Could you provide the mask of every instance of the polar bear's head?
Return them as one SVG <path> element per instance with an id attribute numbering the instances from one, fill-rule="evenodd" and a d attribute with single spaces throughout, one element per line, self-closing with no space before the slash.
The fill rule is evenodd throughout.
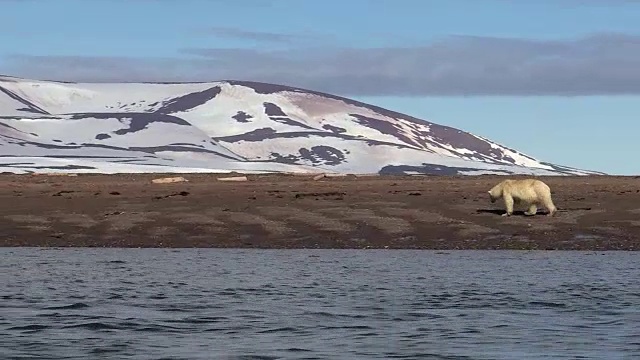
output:
<path id="1" fill-rule="evenodd" d="M 493 203 L 497 201 L 502 195 L 502 193 L 503 183 L 500 183 L 492 188 L 488 191 L 490 198 L 491 203 Z"/>

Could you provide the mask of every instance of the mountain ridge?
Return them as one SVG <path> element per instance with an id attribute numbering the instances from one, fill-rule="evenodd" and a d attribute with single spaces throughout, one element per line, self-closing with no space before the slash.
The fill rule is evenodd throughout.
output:
<path id="1" fill-rule="evenodd" d="M 119 172 L 317 172 L 400 174 L 484 174 L 578 175 L 603 174 L 544 162 L 510 148 L 471 133 L 344 97 L 283 85 L 240 80 L 227 80 L 191 83 L 88 83 L 33 80 L 0 75 L 0 172 L 20 172 L 65 171 L 106 173 Z"/>

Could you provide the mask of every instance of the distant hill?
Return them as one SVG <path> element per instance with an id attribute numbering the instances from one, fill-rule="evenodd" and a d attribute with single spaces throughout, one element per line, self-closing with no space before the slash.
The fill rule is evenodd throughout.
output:
<path id="1" fill-rule="evenodd" d="M 225 81 L 201 83 L 76 83 L 30 80 L 0 75 L 0 171 L 17 173 L 62 171 L 104 173 L 151 172 L 310 172 L 405 174 L 494 174 L 581 175 L 601 173 L 546 163 L 473 134 L 345 98 L 286 86 L 244 81 Z"/>

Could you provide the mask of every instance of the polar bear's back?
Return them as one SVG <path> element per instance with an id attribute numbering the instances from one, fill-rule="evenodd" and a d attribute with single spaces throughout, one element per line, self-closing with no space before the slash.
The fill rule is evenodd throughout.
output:
<path id="1" fill-rule="evenodd" d="M 521 180 L 506 180 L 503 186 L 503 193 L 509 193 L 514 198 L 526 201 L 535 201 L 544 199 L 550 196 L 550 187 L 543 182 L 537 179 L 523 179 Z"/>

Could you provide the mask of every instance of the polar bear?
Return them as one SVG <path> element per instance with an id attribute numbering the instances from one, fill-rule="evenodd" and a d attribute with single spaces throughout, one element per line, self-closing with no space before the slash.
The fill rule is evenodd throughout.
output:
<path id="1" fill-rule="evenodd" d="M 528 209 L 524 214 L 528 216 L 536 215 L 538 203 L 542 205 L 548 210 L 547 216 L 553 216 L 557 210 L 552 200 L 550 187 L 542 181 L 535 179 L 530 179 L 514 180 L 508 179 L 501 182 L 488 191 L 492 203 L 502 197 L 506 207 L 506 212 L 501 216 L 509 216 L 513 214 L 513 209 L 514 203 L 527 205 Z"/>

